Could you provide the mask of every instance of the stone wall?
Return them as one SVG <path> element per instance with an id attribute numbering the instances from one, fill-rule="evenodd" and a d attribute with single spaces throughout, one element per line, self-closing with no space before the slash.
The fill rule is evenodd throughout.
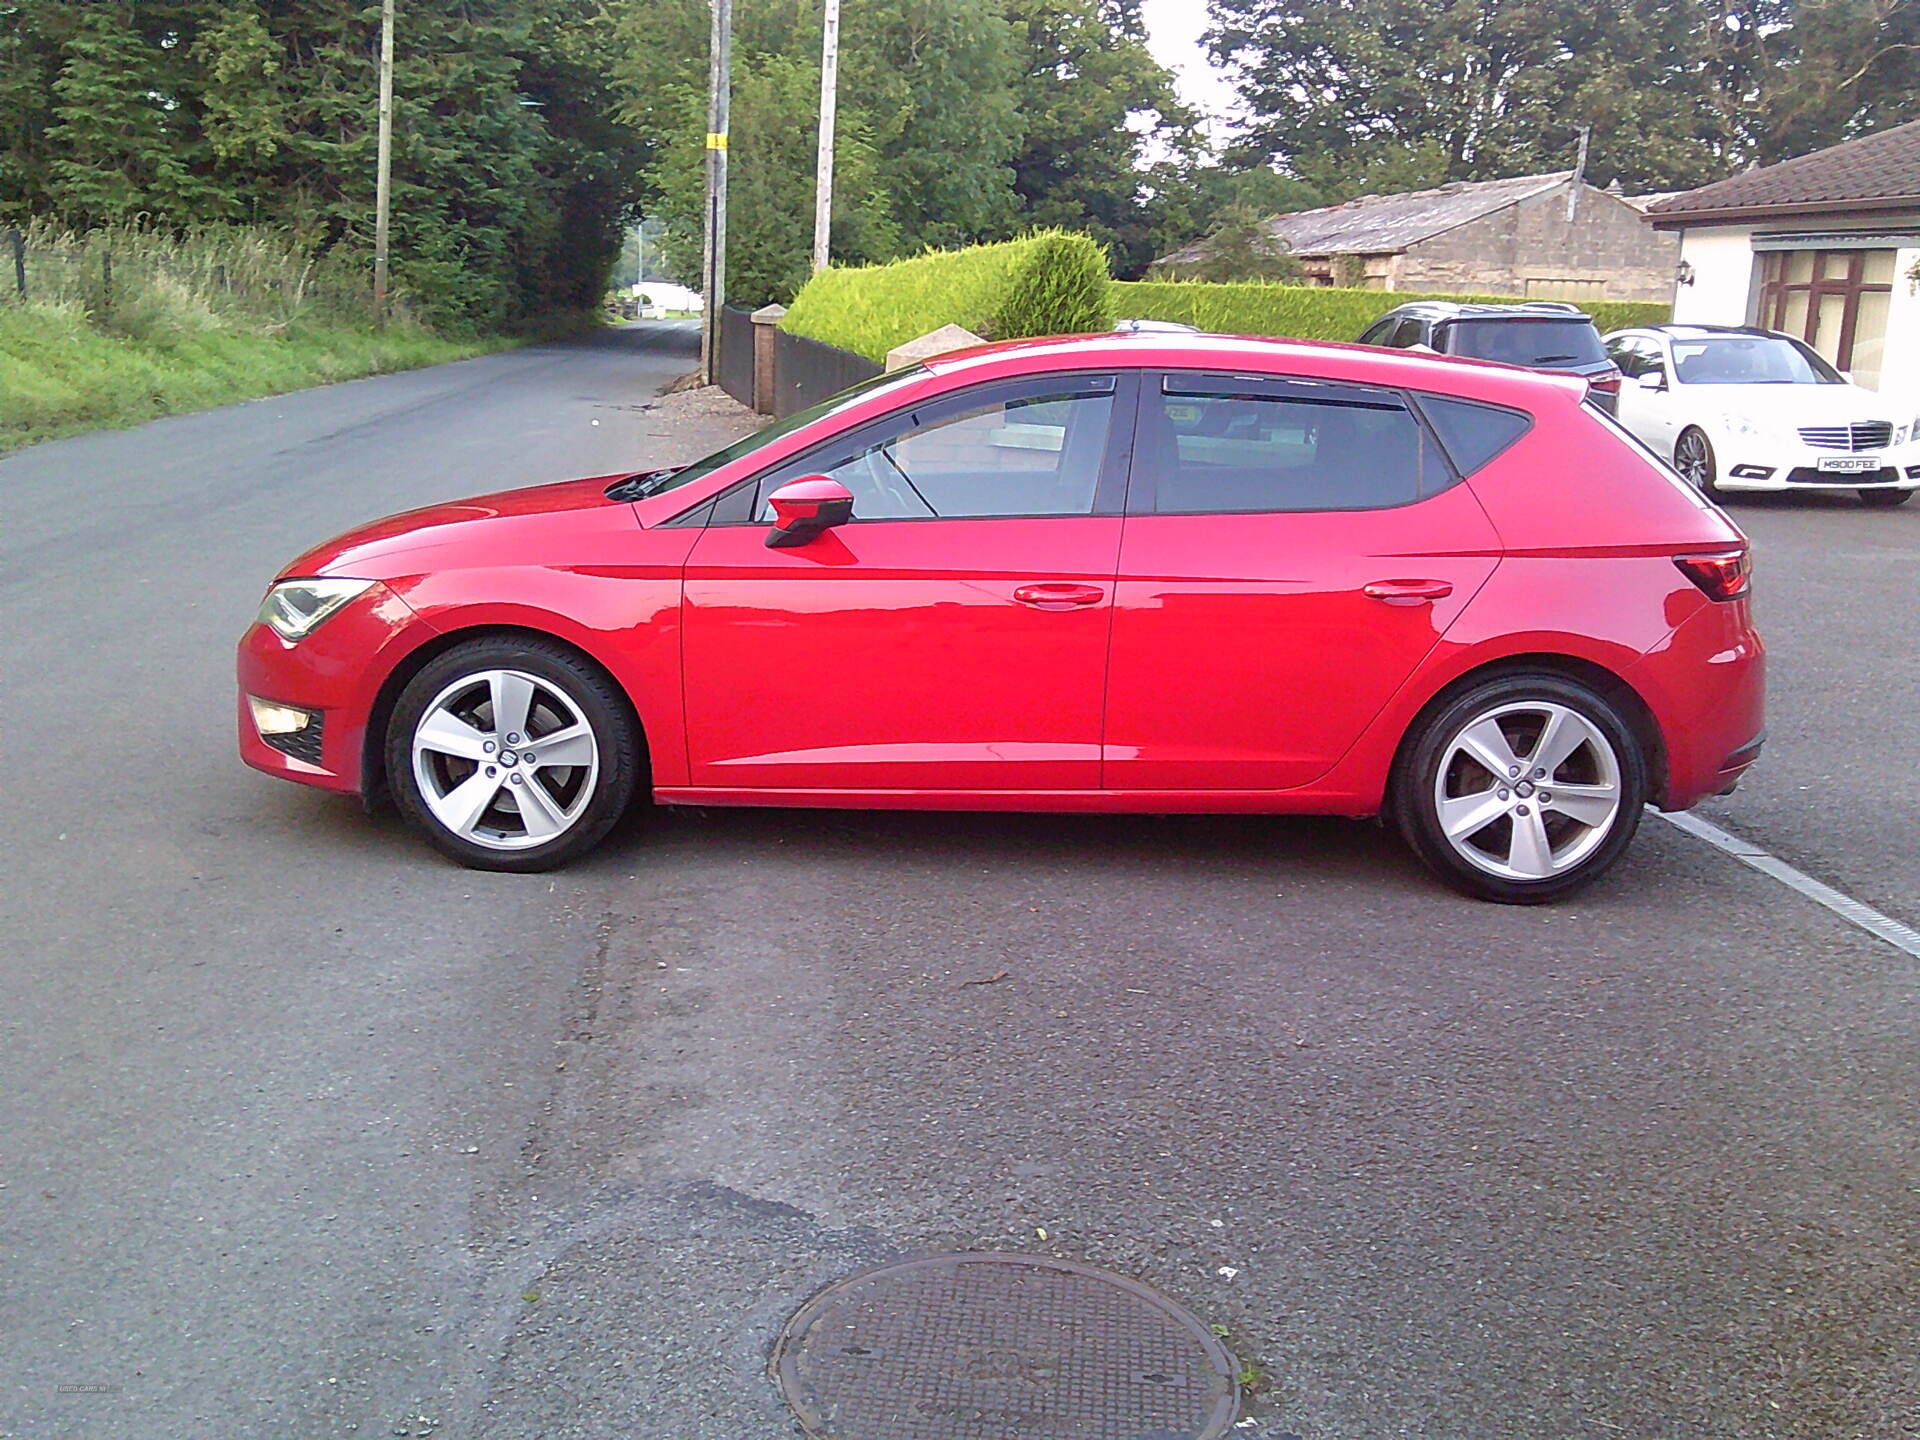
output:
<path id="1" fill-rule="evenodd" d="M 1409 247 L 1399 259 L 1392 288 L 1403 291 L 1528 296 L 1531 281 L 1533 298 L 1588 298 L 1627 301 L 1671 300 L 1679 247 L 1674 235 L 1654 231 L 1638 210 L 1616 197 L 1591 187 L 1581 188 L 1573 222 L 1566 221 L 1567 189 L 1562 186 Z"/>

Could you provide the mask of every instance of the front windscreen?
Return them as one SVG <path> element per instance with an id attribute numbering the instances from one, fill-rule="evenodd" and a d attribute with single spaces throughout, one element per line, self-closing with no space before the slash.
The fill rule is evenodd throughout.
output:
<path id="1" fill-rule="evenodd" d="M 1607 357 L 1593 323 L 1583 316 L 1564 319 L 1505 318 L 1463 319 L 1450 323 L 1447 353 L 1535 368 L 1573 368 L 1606 363 Z"/>
<path id="2" fill-rule="evenodd" d="M 849 388 L 816 405 L 775 422 L 691 464 L 651 471 L 623 478 L 609 486 L 606 493 L 616 500 L 633 501 L 660 495 L 689 484 L 824 417 L 832 415 L 885 390 L 899 387 L 926 374 L 924 367 L 914 366 L 882 374 Z"/>
<path id="3" fill-rule="evenodd" d="M 1671 343 L 1676 379 L 1686 385 L 1745 384 L 1844 384 L 1843 377 L 1809 347 L 1787 337 L 1764 335 L 1722 335 L 1696 338 L 1674 338 Z"/>

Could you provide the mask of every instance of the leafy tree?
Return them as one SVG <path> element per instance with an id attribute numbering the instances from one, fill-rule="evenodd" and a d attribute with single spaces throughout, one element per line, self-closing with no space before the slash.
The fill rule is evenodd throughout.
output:
<path id="1" fill-rule="evenodd" d="M 1033 225 L 1065 227 L 1085 232 L 1111 248 L 1117 269 L 1129 274 L 1153 258 L 1158 237 L 1147 157 L 1157 149 L 1178 157 L 1176 167 L 1192 162 L 1195 116 L 1176 98 L 1171 74 L 1149 54 L 1136 0 L 1008 0 L 1004 12 L 1014 28 L 1021 65 L 1014 92 L 1026 134 L 1011 163 L 1022 218 Z"/>
<path id="2" fill-rule="evenodd" d="M 1241 138 L 1241 158 L 1272 160 L 1333 196 L 1571 167 L 1582 127 L 1591 129 L 1588 177 L 1637 189 L 1680 188 L 1715 179 L 1746 164 L 1778 160 L 1908 118 L 1920 93 L 1920 7 L 1903 0 L 1617 0 L 1609 5 L 1575 6 L 1560 0 L 1350 0 L 1333 6 L 1310 0 L 1213 0 L 1210 48 L 1237 71 L 1252 116 Z"/>
<path id="3" fill-rule="evenodd" d="M 163 96 L 158 91 L 160 59 L 133 28 L 127 6 L 101 5 L 85 11 L 65 45 L 65 57 L 52 84 L 54 124 L 48 130 L 51 187 L 62 196 L 64 209 L 88 225 L 127 220 L 152 211 L 178 210 L 192 183 L 178 156 Z"/>
<path id="4" fill-rule="evenodd" d="M 1285 282 L 1299 279 L 1301 270 L 1286 241 L 1268 227 L 1271 216 L 1243 202 L 1228 204 L 1205 237 L 1199 259 L 1160 267 L 1168 273 L 1155 277 L 1218 282 Z"/>

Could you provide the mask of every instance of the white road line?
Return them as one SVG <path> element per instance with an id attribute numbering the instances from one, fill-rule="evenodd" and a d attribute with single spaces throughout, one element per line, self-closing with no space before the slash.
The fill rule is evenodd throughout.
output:
<path id="1" fill-rule="evenodd" d="M 1856 926 L 1915 957 L 1920 959 L 1920 932 L 1807 875 L 1755 845 L 1689 813 L 1655 813 L 1679 829 L 1700 838 L 1748 866 L 1776 880 Z"/>

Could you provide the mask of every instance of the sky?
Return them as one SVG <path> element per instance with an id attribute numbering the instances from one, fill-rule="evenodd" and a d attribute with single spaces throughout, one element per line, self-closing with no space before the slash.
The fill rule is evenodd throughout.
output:
<path id="1" fill-rule="evenodd" d="M 1149 48 L 1157 59 L 1176 73 L 1182 98 L 1216 122 L 1236 109 L 1236 94 L 1224 73 L 1213 66 L 1200 41 L 1207 24 L 1206 0 L 1144 0 L 1142 10 L 1149 32 Z M 1224 138 L 1216 124 L 1212 129 L 1216 139 Z"/>

